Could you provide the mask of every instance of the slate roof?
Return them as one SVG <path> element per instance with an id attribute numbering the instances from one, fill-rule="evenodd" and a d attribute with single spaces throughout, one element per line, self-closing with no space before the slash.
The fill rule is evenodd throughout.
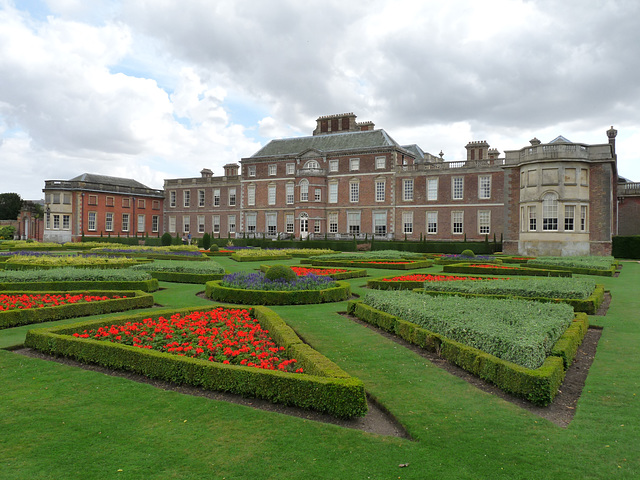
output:
<path id="1" fill-rule="evenodd" d="M 70 181 L 78 181 L 83 182 L 103 184 L 123 187 L 134 188 L 150 189 L 150 188 L 137 181 L 132 179 L 85 173 L 80 175 L 69 180 Z"/>
<path id="2" fill-rule="evenodd" d="M 383 129 L 358 132 L 350 132 L 322 135 L 300 137 L 272 140 L 257 152 L 253 154 L 250 158 L 297 155 L 309 150 L 316 150 L 322 153 L 356 150 L 362 150 L 379 148 L 384 147 L 395 147 L 403 149 Z"/>

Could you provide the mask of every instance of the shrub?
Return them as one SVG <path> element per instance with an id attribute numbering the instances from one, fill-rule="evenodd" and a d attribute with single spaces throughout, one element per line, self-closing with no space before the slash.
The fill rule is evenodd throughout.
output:
<path id="1" fill-rule="evenodd" d="M 265 278 L 274 281 L 279 280 L 283 280 L 288 282 L 293 280 L 297 278 L 296 273 L 289 267 L 285 265 L 273 265 L 265 274 Z"/>
<path id="2" fill-rule="evenodd" d="M 202 240 L 202 248 L 205 250 L 209 250 L 209 249 L 211 245 L 211 238 L 209 234 L 208 233 L 204 233 Z"/>
<path id="3" fill-rule="evenodd" d="M 462 251 L 461 255 L 467 257 L 475 257 L 475 255 L 473 251 L 469 249 L 466 249 Z"/>
<path id="4" fill-rule="evenodd" d="M 170 246 L 172 243 L 172 237 L 170 233 L 164 233 L 161 238 L 161 244 L 164 246 Z"/>
<path id="5" fill-rule="evenodd" d="M 217 244 L 213 243 L 214 244 L 210 244 L 209 251 L 212 252 L 218 252 L 219 250 L 219 246 Z"/>

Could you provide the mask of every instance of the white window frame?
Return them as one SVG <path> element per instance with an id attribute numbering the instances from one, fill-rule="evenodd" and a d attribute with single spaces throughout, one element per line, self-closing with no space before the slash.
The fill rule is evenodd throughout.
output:
<path id="1" fill-rule="evenodd" d="M 328 203 L 337 203 L 338 201 L 338 183 L 339 182 L 335 181 L 333 182 L 329 182 L 328 187 Z"/>
<path id="2" fill-rule="evenodd" d="M 277 174 L 277 164 L 271 164 L 269 165 L 268 166 L 268 175 L 271 176 L 276 176 Z"/>
<path id="3" fill-rule="evenodd" d="M 219 215 L 212 215 L 212 229 L 213 233 L 220 233 L 221 229 L 221 216 Z"/>
<path id="4" fill-rule="evenodd" d="M 429 235 L 433 235 L 438 233 L 438 211 L 427 211 L 426 214 L 426 223 L 427 229 L 426 233 Z"/>
<path id="5" fill-rule="evenodd" d="M 414 226 L 413 219 L 413 214 L 412 210 L 407 212 L 402 212 L 403 232 L 405 234 L 413 234 L 413 224 Z"/>
<path id="6" fill-rule="evenodd" d="M 294 175 L 295 173 L 295 163 L 287 163 L 286 166 L 286 174 L 289 175 Z"/>
<path id="7" fill-rule="evenodd" d="M 236 231 L 236 215 L 228 215 L 228 232 L 231 233 L 235 233 Z"/>
<path id="8" fill-rule="evenodd" d="M 249 165 L 247 169 L 248 171 L 248 176 L 251 177 L 256 177 L 256 166 L 254 165 Z"/>
<path id="9" fill-rule="evenodd" d="M 221 192 L 220 188 L 217 188 L 213 189 L 213 206 L 216 207 L 220 207 L 221 203 Z"/>
<path id="10" fill-rule="evenodd" d="M 72 215 L 67 214 L 63 214 L 62 217 L 62 229 L 65 230 L 70 230 L 71 216 Z"/>
<path id="11" fill-rule="evenodd" d="M 255 204 L 255 198 L 256 186 L 253 184 L 251 184 L 247 186 L 247 205 L 250 206 L 254 206 Z"/>
<path id="12" fill-rule="evenodd" d="M 528 215 L 527 221 L 528 219 L 527 231 L 537 231 L 537 206 L 535 205 L 529 205 L 527 208 L 527 217 Z"/>
<path id="13" fill-rule="evenodd" d="M 302 180 L 301 180 L 299 184 L 300 188 L 300 201 L 303 202 L 307 202 L 308 200 L 309 183 L 308 180 L 304 179 Z"/>
<path id="14" fill-rule="evenodd" d="M 413 201 L 414 197 L 414 180 L 412 179 L 403 179 L 403 201 Z"/>
<path id="15" fill-rule="evenodd" d="M 271 184 L 269 185 L 268 186 L 268 205 L 275 205 L 276 203 L 276 186 L 275 184 Z"/>
<path id="16" fill-rule="evenodd" d="M 270 235 L 277 235 L 277 212 L 265 212 L 265 223 L 266 233 Z"/>
<path id="17" fill-rule="evenodd" d="M 478 233 L 481 235 L 487 235 L 491 233 L 491 210 L 479 210 L 477 218 L 478 218 Z"/>
<path id="18" fill-rule="evenodd" d="M 328 229 L 329 233 L 338 233 L 338 213 L 336 212 L 332 212 L 328 214 Z"/>
<path id="19" fill-rule="evenodd" d="M 137 219 L 137 232 L 144 232 L 146 227 L 146 218 L 144 214 L 138 214 Z"/>
<path id="20" fill-rule="evenodd" d="M 349 183 L 349 197 L 350 203 L 358 203 L 359 201 L 359 181 L 357 180 L 351 180 Z"/>
<path id="21" fill-rule="evenodd" d="M 168 219 L 168 229 L 169 233 L 176 233 L 176 217 L 174 216 L 169 216 Z"/>
<path id="22" fill-rule="evenodd" d="M 152 233 L 157 233 L 159 230 L 159 215 L 152 215 Z"/>
<path id="23" fill-rule="evenodd" d="M 542 201 L 542 217 L 543 221 L 542 226 L 542 231 L 553 232 L 558 231 L 558 197 L 556 193 L 549 192 L 544 195 Z"/>
<path id="24" fill-rule="evenodd" d="M 360 169 L 360 159 L 358 158 L 351 158 L 349 161 L 349 170 L 352 171 L 359 171 Z"/>
<path id="25" fill-rule="evenodd" d="M 386 190 L 386 182 L 384 179 L 380 179 L 375 181 L 375 201 L 378 202 L 384 202 L 386 197 L 385 192 L 386 194 L 385 188 Z"/>
<path id="26" fill-rule="evenodd" d="M 286 184 L 286 204 L 294 204 L 295 198 L 295 184 L 292 182 L 290 182 Z"/>
<path id="27" fill-rule="evenodd" d="M 451 179 L 452 185 L 452 200 L 463 200 L 464 196 L 464 177 L 460 176 L 456 176 Z"/>
<path id="28" fill-rule="evenodd" d="M 88 231 L 96 231 L 97 229 L 97 212 L 88 212 L 88 216 L 87 227 Z M 59 229 L 60 216 L 58 215 L 54 215 L 54 229 Z M 57 228 L 55 225 L 56 221 L 56 217 L 57 217 L 58 224 Z"/>
<path id="29" fill-rule="evenodd" d="M 205 215 L 198 215 L 197 218 L 198 233 L 204 233 L 205 231 Z"/>
<path id="30" fill-rule="evenodd" d="M 228 206 L 236 206 L 236 188 L 231 186 L 228 190 Z"/>
<path id="31" fill-rule="evenodd" d="M 198 192 L 198 207 L 204 207 L 205 205 L 205 190 L 201 189 L 199 189 Z"/>
<path id="32" fill-rule="evenodd" d="M 338 172 L 339 170 L 339 160 L 335 159 L 331 160 L 329 160 L 329 172 Z"/>
<path id="33" fill-rule="evenodd" d="M 436 176 L 435 178 L 428 178 L 427 181 L 427 200 L 430 201 L 436 201 L 438 198 L 438 188 L 439 180 Z"/>
<path id="34" fill-rule="evenodd" d="M 372 219 L 373 235 L 387 235 L 387 211 L 385 210 L 383 211 L 372 211 Z"/>
<path id="35" fill-rule="evenodd" d="M 492 182 L 491 175 L 480 175 L 478 178 L 478 195 L 479 199 L 491 199 L 491 192 Z"/>
<path id="36" fill-rule="evenodd" d="M 246 220 L 247 224 L 246 228 L 248 233 L 256 233 L 257 229 L 257 213 L 252 212 L 246 214 Z"/>
<path id="37" fill-rule="evenodd" d="M 190 233 L 190 216 L 188 215 L 184 215 L 183 218 L 183 233 Z"/>
<path id="38" fill-rule="evenodd" d="M 191 191 L 189 190 L 183 190 L 183 206 L 186 207 L 190 207 L 190 195 Z"/>
<path id="39" fill-rule="evenodd" d="M 291 234 L 295 233 L 295 215 L 291 213 L 287 213 L 285 216 L 285 229 L 286 233 Z"/>
<path id="40" fill-rule="evenodd" d="M 314 193 L 314 201 L 317 202 L 321 202 L 322 200 L 322 196 L 321 192 L 322 192 L 321 188 L 315 188 Z"/>
<path id="41" fill-rule="evenodd" d="M 576 231 L 576 224 L 575 220 L 576 206 L 572 204 L 570 205 L 564 205 L 564 231 L 572 232 Z"/>
<path id="42" fill-rule="evenodd" d="M 177 195 L 175 190 L 171 190 L 169 193 L 169 204 L 170 208 L 175 208 L 177 205 Z"/>
<path id="43" fill-rule="evenodd" d="M 453 235 L 460 235 L 464 234 L 464 211 L 451 211 L 451 231 Z"/>
<path id="44" fill-rule="evenodd" d="M 130 214 L 128 213 L 123 213 L 122 216 L 122 228 L 121 228 L 123 232 L 128 232 L 130 227 Z"/>
<path id="45" fill-rule="evenodd" d="M 382 156 L 380 157 L 375 157 L 375 169 L 385 169 L 386 167 L 386 157 Z"/>
<path id="46" fill-rule="evenodd" d="M 352 235 L 360 234 L 361 228 L 361 211 L 352 212 L 347 211 L 347 225 L 348 233 Z"/>

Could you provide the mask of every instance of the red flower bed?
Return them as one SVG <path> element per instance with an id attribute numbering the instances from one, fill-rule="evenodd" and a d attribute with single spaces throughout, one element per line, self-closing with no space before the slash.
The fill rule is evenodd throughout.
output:
<path id="1" fill-rule="evenodd" d="M 278 347 L 266 331 L 245 309 L 227 309 L 220 307 L 214 310 L 193 312 L 187 315 L 175 314 L 168 319 L 161 316 L 156 320 L 148 318 L 138 322 L 128 322 L 122 325 L 108 325 L 95 330 L 86 330 L 81 333 L 73 333 L 75 337 L 103 340 L 195 358 L 228 364 L 241 365 L 264 369 L 302 373 L 302 368 L 295 369 L 296 359 L 282 359 L 278 355 L 285 347 Z"/>
<path id="2" fill-rule="evenodd" d="M 25 294 L 19 295 L 0 295 L 0 311 L 4 311 L 16 309 L 25 309 L 40 308 L 70 304 L 83 303 L 108 300 L 112 298 L 125 298 L 127 297 L 117 296 L 110 297 L 104 296 L 94 296 L 83 294 L 37 294 L 33 295 Z"/>
<path id="3" fill-rule="evenodd" d="M 359 261 L 353 260 L 349 262 L 352 263 L 360 263 L 377 264 L 390 265 L 405 264 L 409 264 L 416 263 L 413 261 L 377 261 L 361 260 Z"/>
<path id="4" fill-rule="evenodd" d="M 484 280 L 489 278 L 459 276 L 432 275 L 430 274 L 410 274 L 408 275 L 399 276 L 391 278 L 385 278 L 381 280 L 384 281 L 390 282 L 405 281 L 430 282 L 437 281 L 445 281 L 468 280 Z"/>
<path id="5" fill-rule="evenodd" d="M 515 270 L 519 268 L 520 267 L 512 267 L 494 264 L 471 264 L 470 267 L 487 268 L 504 269 L 508 269 Z"/>
<path id="6" fill-rule="evenodd" d="M 330 275 L 338 273 L 343 273 L 349 271 L 344 269 L 322 268 L 311 268 L 292 266 L 291 269 L 299 276 L 305 276 L 309 274 L 322 275 Z"/>

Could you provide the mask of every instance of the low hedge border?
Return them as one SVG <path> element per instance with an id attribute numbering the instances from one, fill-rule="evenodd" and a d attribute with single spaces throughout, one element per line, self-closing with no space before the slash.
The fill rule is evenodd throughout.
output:
<path id="1" fill-rule="evenodd" d="M 347 299 L 351 296 L 351 290 L 349 282 L 337 281 L 337 286 L 321 290 L 277 291 L 236 289 L 222 286 L 220 280 L 216 281 L 206 282 L 205 295 L 212 300 L 221 302 L 260 305 L 293 305 L 327 303 L 343 301 Z"/>
<path id="2" fill-rule="evenodd" d="M 113 299 L 101 301 L 28 309 L 15 309 L 0 312 L 0 329 L 9 328 L 17 326 L 91 315 L 96 315 L 135 309 L 152 307 L 154 303 L 153 295 L 139 290 L 135 291 L 93 290 L 89 291 L 45 291 L 49 294 L 79 294 L 112 296 L 117 295 L 126 295 L 128 298 Z M 3 294 L 10 295 L 35 294 L 43 294 L 43 291 L 4 291 Z"/>
<path id="3" fill-rule="evenodd" d="M 397 264 L 387 264 L 373 263 L 370 261 L 348 261 L 344 260 L 340 261 L 324 261 L 311 259 L 311 266 L 317 266 L 343 267 L 347 268 L 352 267 L 362 267 L 378 269 L 408 270 L 415 269 L 426 268 L 433 265 L 433 260 L 424 260 L 412 261 L 411 263 Z M 394 260 L 386 260 L 379 260 L 389 262 Z M 399 259 L 396 261 L 403 261 L 405 260 Z"/>
<path id="4" fill-rule="evenodd" d="M 443 265 L 443 272 L 451 273 L 477 274 L 511 276 L 516 275 L 543 276 L 560 277 L 572 277 L 572 272 L 565 270 L 542 269 L 525 267 L 515 267 L 511 269 L 500 268 L 497 264 L 495 268 L 485 267 L 472 267 L 470 263 L 463 263 L 461 264 L 457 264 Z M 480 264 L 485 262 L 476 262 Z"/>
<path id="5" fill-rule="evenodd" d="M 207 261 L 210 259 L 205 255 L 200 253 L 200 256 L 194 255 L 185 255 L 166 253 L 157 253 L 141 251 L 128 251 L 126 252 L 93 252 L 98 255 L 109 256 L 125 256 L 134 257 L 140 261 L 145 259 L 162 260 L 173 260 L 196 261 Z"/>
<path id="6" fill-rule="evenodd" d="M 354 278 L 366 277 L 368 272 L 364 269 L 352 269 L 346 272 L 338 272 L 330 275 L 326 275 L 336 280 L 342 280 Z M 263 273 L 267 271 L 271 266 L 267 265 L 261 265 L 260 269 Z M 313 268 L 324 269 L 321 267 L 315 267 Z"/>
<path id="7" fill-rule="evenodd" d="M 261 261 L 284 260 L 288 260 L 293 257 L 290 255 L 283 255 L 261 256 L 240 256 L 234 253 L 229 257 L 238 262 L 254 262 Z"/>
<path id="8" fill-rule="evenodd" d="M 615 262 L 609 269 L 605 270 L 584 268 L 576 267 L 572 267 L 549 265 L 536 264 L 535 261 L 529 261 L 525 264 L 528 266 L 531 265 L 531 268 L 541 268 L 558 271 L 558 270 L 567 271 L 577 274 L 600 276 L 614 276 L 619 262 Z"/>
<path id="9" fill-rule="evenodd" d="M 226 273 L 220 274 L 202 274 L 179 272 L 155 271 L 149 271 L 151 276 L 159 281 L 178 283 L 197 284 L 204 284 L 209 281 L 222 279 Z"/>
<path id="10" fill-rule="evenodd" d="M 72 333 L 81 330 L 148 318 L 149 314 L 103 319 L 46 329 L 33 329 L 28 332 L 24 345 L 49 354 L 74 358 L 80 362 L 93 363 L 110 368 L 125 370 L 179 384 L 185 384 L 210 390 L 228 392 L 327 413 L 339 418 L 349 418 L 365 415 L 367 410 L 366 396 L 363 383 L 358 379 L 350 376 L 335 364 L 301 341 L 292 329 L 275 313 L 264 307 L 255 307 L 251 311 L 264 328 L 268 329 L 272 337 L 294 356 L 300 365 L 314 373 L 291 373 L 218 363 L 103 341 L 75 338 Z M 197 311 L 203 308 L 190 308 L 177 310 L 153 311 L 153 317 Z"/>
<path id="11" fill-rule="evenodd" d="M 385 281 L 384 278 L 393 278 L 389 276 L 385 277 L 380 277 L 368 280 L 367 283 L 367 287 L 372 289 L 385 290 L 402 290 L 423 289 L 426 281 Z"/>
<path id="12" fill-rule="evenodd" d="M 506 392 L 513 394 L 540 406 L 548 406 L 553 400 L 565 376 L 565 364 L 569 364 L 582 340 L 579 333 L 588 325 L 587 314 L 577 313 L 574 322 L 582 325 L 577 327 L 571 325 L 555 344 L 551 354 L 538 369 L 528 369 L 452 340 L 394 316 L 372 308 L 359 301 L 349 301 L 348 306 L 348 313 L 364 321 L 396 335 L 411 343 L 433 352 L 437 352 L 450 362 L 479 377 L 494 384 Z"/>
<path id="13" fill-rule="evenodd" d="M 49 246 L 47 247 L 40 247 L 36 244 L 30 245 L 26 244 L 21 246 L 11 247 L 6 250 L 11 251 L 63 251 L 68 249 L 61 245 L 58 247 Z"/>
<path id="14" fill-rule="evenodd" d="M 111 269 L 128 268 L 139 264 L 141 263 L 133 259 L 132 262 L 112 264 L 83 264 L 75 265 L 71 264 L 59 265 L 34 264 L 17 262 L 5 262 L 4 269 L 8 271 L 31 270 L 46 270 L 64 267 L 74 268 L 95 269 Z"/>
<path id="15" fill-rule="evenodd" d="M 148 280 L 134 281 L 95 281 L 91 280 L 85 281 L 61 281 L 39 282 L 24 282 L 0 283 L 0 292 L 4 293 L 6 290 L 19 291 L 36 291 L 40 292 L 47 291 L 77 291 L 94 290 L 97 288 L 104 290 L 140 290 L 144 292 L 152 292 L 159 289 L 158 279 L 152 278 Z"/>
<path id="16" fill-rule="evenodd" d="M 433 296 L 446 295 L 470 297 L 489 298 L 503 299 L 510 298 L 549 303 L 566 303 L 573 307 L 575 312 L 582 312 L 590 315 L 594 315 L 604 300 L 604 296 L 605 290 L 603 285 L 596 285 L 596 287 L 590 296 L 586 299 L 557 298 L 539 297 L 528 297 L 511 295 L 497 294 L 476 294 L 460 292 L 454 292 L 434 291 L 426 290 L 424 286 L 415 288 L 413 292 L 427 294 Z M 420 283 L 418 282 L 405 282 L 408 283 Z M 383 282 L 387 284 L 392 282 Z"/>

